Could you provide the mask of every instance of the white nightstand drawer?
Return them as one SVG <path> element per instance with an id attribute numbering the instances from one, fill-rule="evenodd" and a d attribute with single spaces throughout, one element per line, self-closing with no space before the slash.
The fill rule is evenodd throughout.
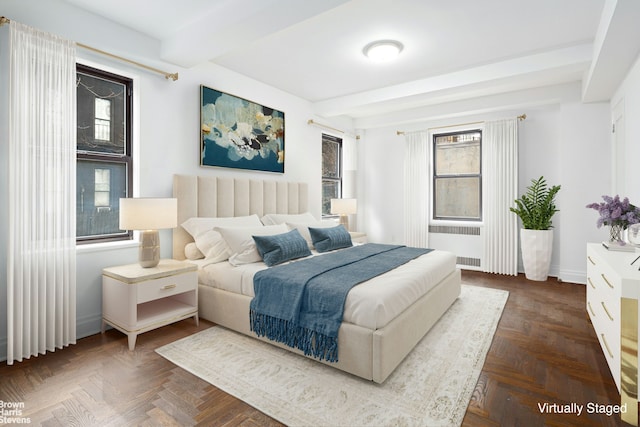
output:
<path id="1" fill-rule="evenodd" d="M 195 290 L 194 284 L 197 284 L 197 273 L 193 272 L 189 272 L 172 276 L 160 278 L 139 283 L 137 286 L 137 303 L 142 303 L 190 291 Z"/>

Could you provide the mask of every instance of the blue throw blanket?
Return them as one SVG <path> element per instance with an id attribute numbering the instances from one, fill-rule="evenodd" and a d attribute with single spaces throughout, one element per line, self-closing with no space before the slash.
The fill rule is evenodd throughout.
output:
<path id="1" fill-rule="evenodd" d="M 256 334 L 301 350 L 307 355 L 333 362 L 338 362 L 338 330 L 342 321 L 345 301 L 349 290 L 356 285 L 393 269 L 432 250 L 393 245 L 366 244 L 260 271 L 254 277 L 254 288 L 255 296 L 250 305 L 250 327 Z"/>

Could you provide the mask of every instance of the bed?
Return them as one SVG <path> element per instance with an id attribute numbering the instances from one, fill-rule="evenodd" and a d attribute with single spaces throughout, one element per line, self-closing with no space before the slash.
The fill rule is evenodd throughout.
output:
<path id="1" fill-rule="evenodd" d="M 365 379 L 381 384 L 386 379 L 420 340 L 447 310 L 460 294 L 460 272 L 455 265 L 455 256 L 449 252 L 435 250 L 391 271 L 354 287 L 348 294 L 343 319 L 338 336 L 339 362 L 320 362 Z M 308 211 L 308 185 L 303 183 L 208 176 L 174 175 L 173 194 L 178 201 L 178 225 L 192 218 L 225 218 L 255 215 L 262 217 L 267 214 L 302 214 Z M 257 271 L 267 268 L 263 262 L 234 266 L 227 262 L 211 263 L 206 260 L 193 260 L 199 267 L 199 316 L 216 324 L 270 343 L 302 355 L 301 351 L 256 335 L 250 330 L 249 310 L 253 298 L 252 277 Z M 181 226 L 173 230 L 173 259 L 186 260 L 185 248 L 193 246 L 194 238 Z M 410 283 L 408 290 L 400 291 L 405 281 Z"/>

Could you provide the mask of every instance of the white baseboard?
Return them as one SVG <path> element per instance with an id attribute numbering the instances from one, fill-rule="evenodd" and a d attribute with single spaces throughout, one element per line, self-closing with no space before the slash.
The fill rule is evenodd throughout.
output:
<path id="1" fill-rule="evenodd" d="M 102 317 L 100 313 L 96 315 L 86 316 L 82 318 L 76 318 L 76 333 L 77 339 L 83 338 L 101 332 L 101 327 Z"/>
<path id="2" fill-rule="evenodd" d="M 564 282 L 568 282 L 573 283 L 585 285 L 586 283 L 586 276 L 587 278 L 586 270 L 582 271 L 576 270 L 561 270 L 558 275 L 558 278 Z"/>

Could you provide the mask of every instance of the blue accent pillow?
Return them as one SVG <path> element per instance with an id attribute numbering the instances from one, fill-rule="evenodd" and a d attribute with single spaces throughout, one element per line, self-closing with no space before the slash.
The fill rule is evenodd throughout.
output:
<path id="1" fill-rule="evenodd" d="M 317 228 L 309 227 L 309 231 L 315 248 L 318 252 L 325 252 L 353 246 L 350 234 L 341 224 L 335 227 L 325 228 Z"/>
<path id="2" fill-rule="evenodd" d="M 286 233 L 266 236 L 252 236 L 256 244 L 257 249 L 264 262 L 269 266 L 276 265 L 294 259 L 312 255 L 307 242 L 300 234 L 297 229 L 295 229 Z"/>

